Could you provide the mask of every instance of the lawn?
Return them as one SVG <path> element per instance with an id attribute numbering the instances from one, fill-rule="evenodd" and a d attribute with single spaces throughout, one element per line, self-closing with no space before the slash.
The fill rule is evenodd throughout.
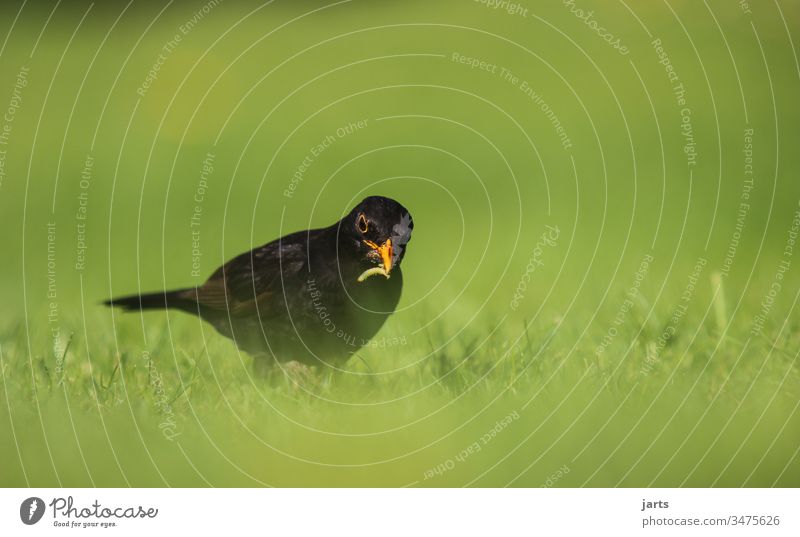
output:
<path id="1" fill-rule="evenodd" d="M 3 218 L 0 330 L 0 486 L 242 486 L 795 487 L 800 485 L 800 182 L 797 38 L 798 7 L 781 1 L 749 13 L 737 3 L 555 3 L 497 10 L 490 2 L 176 2 L 169 5 L 9 2 L 0 7 L 0 106 L 0 214 Z M 254 378 L 248 356 L 195 317 L 178 312 L 121 313 L 100 305 L 110 296 L 198 285 L 224 260 L 292 231 L 331 224 L 371 193 L 394 197 L 413 213 L 415 228 L 403 265 L 404 289 L 399 308 L 372 342 L 337 373 L 322 369 L 306 381 Z"/>

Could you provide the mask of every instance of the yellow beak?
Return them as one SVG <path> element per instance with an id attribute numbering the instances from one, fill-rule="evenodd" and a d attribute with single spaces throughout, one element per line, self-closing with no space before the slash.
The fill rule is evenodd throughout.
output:
<path id="1" fill-rule="evenodd" d="M 391 271 L 393 264 L 393 249 L 391 239 L 388 239 L 384 244 L 379 246 L 374 242 L 367 240 L 363 242 L 380 254 L 385 272 L 387 275 Z"/>

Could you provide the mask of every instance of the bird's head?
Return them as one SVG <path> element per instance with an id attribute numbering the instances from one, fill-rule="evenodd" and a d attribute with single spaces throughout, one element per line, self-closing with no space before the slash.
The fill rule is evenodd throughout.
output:
<path id="1" fill-rule="evenodd" d="M 373 275 L 382 275 L 389 279 L 392 270 L 401 263 L 413 229 L 413 222 L 409 211 L 396 201 L 385 197 L 371 196 L 359 203 L 339 224 L 340 246 L 352 253 L 357 261 L 359 273 L 356 277 L 360 283 Z"/>

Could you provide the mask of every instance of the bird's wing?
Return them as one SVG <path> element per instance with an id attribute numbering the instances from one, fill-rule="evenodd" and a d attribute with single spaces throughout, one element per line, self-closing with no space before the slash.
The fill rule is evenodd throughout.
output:
<path id="1" fill-rule="evenodd" d="M 201 287 L 197 288 L 195 298 L 200 306 L 212 310 L 227 311 L 234 316 L 263 315 L 269 311 L 271 303 L 282 296 L 282 286 L 288 281 L 293 281 L 302 276 L 303 268 L 306 263 L 306 249 L 302 242 L 284 242 L 280 239 L 236 257 L 218 269 Z"/>

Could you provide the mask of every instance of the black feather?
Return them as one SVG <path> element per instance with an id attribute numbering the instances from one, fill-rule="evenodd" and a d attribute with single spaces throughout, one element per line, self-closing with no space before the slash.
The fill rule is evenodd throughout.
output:
<path id="1" fill-rule="evenodd" d="M 195 292 L 194 289 L 182 289 L 182 290 L 158 292 L 140 295 L 132 295 L 121 297 L 112 298 L 103 302 L 105 306 L 120 307 L 125 311 L 148 310 L 174 308 L 186 311 L 196 310 L 196 303 L 186 297 Z"/>

